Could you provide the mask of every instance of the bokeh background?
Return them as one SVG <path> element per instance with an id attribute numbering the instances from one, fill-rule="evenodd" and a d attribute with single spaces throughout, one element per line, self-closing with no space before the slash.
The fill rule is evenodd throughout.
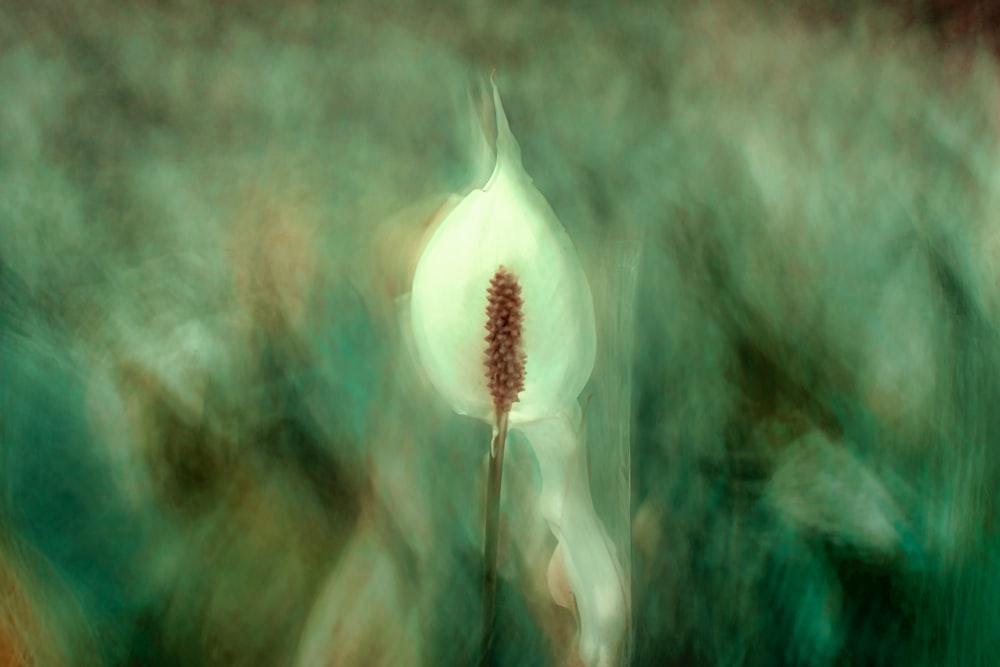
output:
<path id="1" fill-rule="evenodd" d="M 400 311 L 422 240 L 445 198 L 476 185 L 469 93 L 494 69 L 526 167 L 575 240 L 593 285 L 604 352 L 589 390 L 591 458 L 629 465 L 594 470 L 594 495 L 631 568 L 632 602 L 628 664 L 678 666 L 955 666 L 1000 664 L 1000 541 L 994 504 L 1000 477 L 1000 186 L 996 52 L 1000 14 L 988 0 L 549 2 L 4 1 L 0 6 L 0 666 L 463 665 L 473 661 L 478 637 L 484 426 L 452 415 L 422 380 L 409 352 Z M 575 665 L 573 615 L 550 600 L 544 572 L 554 542 L 532 516 L 533 462 L 515 436 L 505 475 L 498 664 Z"/>

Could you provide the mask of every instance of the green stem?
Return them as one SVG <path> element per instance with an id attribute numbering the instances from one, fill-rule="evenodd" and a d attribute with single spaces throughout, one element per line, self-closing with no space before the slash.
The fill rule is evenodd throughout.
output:
<path id="1" fill-rule="evenodd" d="M 489 461 L 487 494 L 485 518 L 485 533 L 482 621 L 482 632 L 480 646 L 480 667 L 488 667 L 492 662 L 492 652 L 495 635 L 495 607 L 498 561 L 500 502 L 500 498 L 505 444 L 508 428 L 508 413 L 504 413 L 498 417 L 497 431 L 492 442 Z"/>

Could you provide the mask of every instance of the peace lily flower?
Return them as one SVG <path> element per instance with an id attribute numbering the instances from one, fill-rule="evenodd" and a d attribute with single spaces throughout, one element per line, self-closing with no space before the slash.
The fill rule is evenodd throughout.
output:
<path id="1" fill-rule="evenodd" d="M 571 241 L 549 205 L 521 166 L 520 150 L 508 126 L 498 93 L 493 89 L 497 115 L 496 166 L 487 184 L 464 198 L 437 227 L 426 246 L 415 270 L 411 299 L 412 324 L 418 353 L 431 382 L 458 413 L 492 422 L 493 401 L 483 377 L 486 289 L 501 265 L 518 278 L 525 310 L 523 341 L 527 359 L 525 385 L 510 413 L 511 426 L 548 417 L 576 402 L 591 373 L 597 348 L 592 298 L 586 278 Z"/>
<path id="2" fill-rule="evenodd" d="M 588 666 L 609 665 L 616 659 L 625 630 L 625 600 L 623 577 L 612 544 L 595 513 L 590 494 L 578 398 L 592 372 L 596 351 L 596 331 L 591 291 L 573 244 L 550 206 L 523 169 L 518 145 L 510 130 L 495 84 L 493 94 L 497 130 L 495 167 L 487 183 L 461 200 L 432 233 L 418 262 L 413 279 L 410 308 L 414 345 L 428 379 L 456 412 L 493 424 L 486 526 L 486 575 L 484 585 L 484 628 L 491 628 L 499 497 L 504 444 L 508 427 L 519 429 L 531 445 L 542 471 L 541 512 L 560 545 L 552 563 L 562 568 L 576 604 L 580 625 L 580 655 Z M 554 599 L 565 603 L 565 596 L 553 590 Z"/>

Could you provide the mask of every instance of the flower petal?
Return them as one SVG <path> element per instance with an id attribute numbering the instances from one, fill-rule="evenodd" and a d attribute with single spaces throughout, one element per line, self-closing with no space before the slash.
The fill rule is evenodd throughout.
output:
<path id="1" fill-rule="evenodd" d="M 491 277 L 501 264 L 517 276 L 524 301 L 524 351 L 527 356 L 525 388 L 510 414 L 511 425 L 528 422 L 556 413 L 577 399 L 592 371 L 596 347 L 593 305 L 589 286 L 573 245 L 550 206 L 522 168 L 518 144 L 511 133 L 495 86 L 494 99 L 497 117 L 497 161 L 487 185 L 469 194 L 442 222 L 429 241 L 415 271 L 411 302 L 412 327 L 418 354 L 433 384 L 458 413 L 492 420 L 492 403 L 483 376 L 486 292 Z"/>

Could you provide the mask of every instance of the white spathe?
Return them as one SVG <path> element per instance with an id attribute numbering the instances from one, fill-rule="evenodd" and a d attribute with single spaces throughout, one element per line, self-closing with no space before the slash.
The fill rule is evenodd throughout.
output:
<path id="1" fill-rule="evenodd" d="M 525 387 L 509 414 L 509 426 L 524 434 L 538 463 L 542 479 L 539 501 L 540 513 L 560 545 L 549 569 L 554 582 L 567 582 L 580 617 L 579 655 L 587 667 L 613 667 L 619 655 L 627 624 L 625 581 L 616 551 L 592 505 L 578 397 L 592 373 L 596 351 L 596 332 L 592 295 L 576 251 L 552 209 L 524 171 L 517 142 L 511 134 L 498 92 L 493 89 L 497 131 L 495 167 L 486 185 L 463 198 L 433 232 L 416 266 L 410 303 L 413 342 L 427 377 L 456 412 L 494 424 L 494 410 L 485 375 L 487 287 L 500 265 L 517 275 L 523 304 L 523 352 L 526 356 Z M 553 598 L 570 605 L 564 590 L 556 586 Z"/>
<path id="2" fill-rule="evenodd" d="M 508 418 L 512 427 L 556 414 L 576 401 L 591 374 L 595 356 L 596 338 L 592 295 L 580 262 L 571 241 L 550 206 L 523 169 L 519 147 L 508 126 L 498 91 L 494 88 L 497 132 L 495 168 L 487 183 L 464 198 L 438 226 L 425 247 L 415 271 L 410 305 L 414 343 L 427 376 L 456 412 L 493 423 L 493 405 L 485 379 L 486 295 L 490 280 L 501 264 L 516 275 L 522 290 L 524 318 L 522 351 L 526 354 L 525 385 Z"/>

